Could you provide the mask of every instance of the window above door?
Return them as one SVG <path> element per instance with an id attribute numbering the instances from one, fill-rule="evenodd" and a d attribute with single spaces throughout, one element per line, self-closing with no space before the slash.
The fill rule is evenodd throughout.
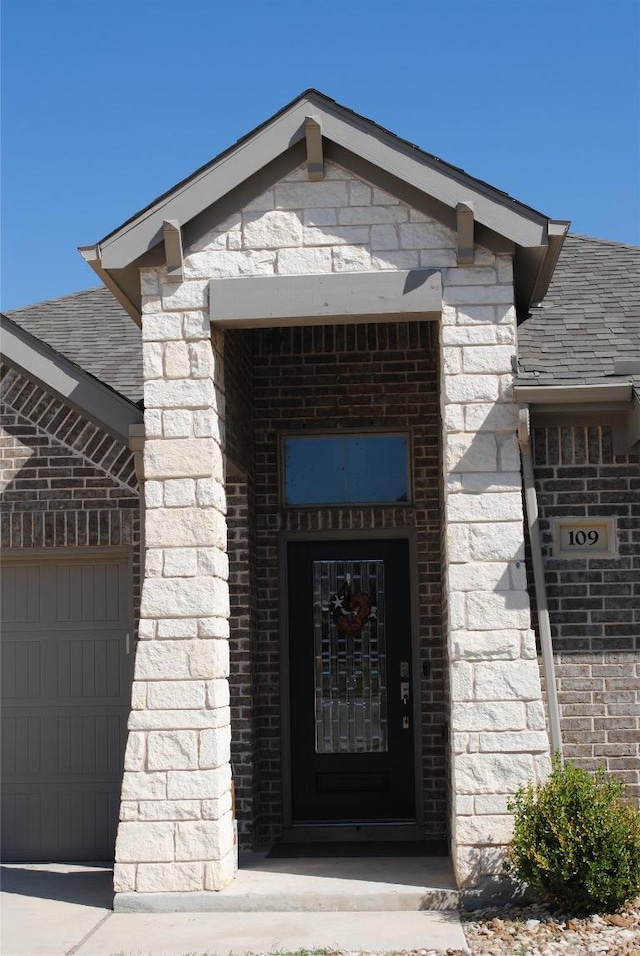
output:
<path id="1" fill-rule="evenodd" d="M 284 436 L 282 440 L 282 500 L 286 507 L 298 506 L 356 504 L 406 504 L 410 502 L 409 434 L 375 432 L 371 433 L 337 433 L 294 435 Z"/>

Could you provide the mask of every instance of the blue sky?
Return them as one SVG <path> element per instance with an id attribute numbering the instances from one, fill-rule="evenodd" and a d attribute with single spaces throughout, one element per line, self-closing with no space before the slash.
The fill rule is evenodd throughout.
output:
<path id="1" fill-rule="evenodd" d="M 572 220 L 572 231 L 640 244 L 640 1 L 632 0 L 306 0 L 2 0 L 2 308 L 7 309 L 96 285 L 95 276 L 77 253 L 77 246 L 94 242 L 309 87 L 313 87 L 554 218 Z"/>

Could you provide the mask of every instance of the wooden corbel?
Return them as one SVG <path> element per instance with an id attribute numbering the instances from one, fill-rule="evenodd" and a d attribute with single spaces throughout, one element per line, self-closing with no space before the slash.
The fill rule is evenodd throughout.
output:
<path id="1" fill-rule="evenodd" d="M 320 122 L 318 116 L 307 116 L 305 119 L 305 132 L 307 155 L 307 167 L 308 179 L 311 181 L 319 181 L 324 179 L 324 164 L 323 155 L 322 132 Z"/>
<path id="2" fill-rule="evenodd" d="M 134 455 L 134 465 L 136 476 L 140 485 L 144 482 L 144 465 L 143 458 L 145 438 L 145 428 L 144 424 L 133 424 L 129 426 L 129 447 Z"/>
<path id="3" fill-rule="evenodd" d="M 163 222 L 163 233 L 167 271 L 167 278 L 171 281 L 182 281 L 183 277 L 183 255 L 181 227 L 177 220 L 167 220 Z"/>
<path id="4" fill-rule="evenodd" d="M 459 266 L 464 266 L 473 265 L 474 259 L 474 211 L 472 202 L 459 202 L 456 207 L 457 225 L 457 261 Z"/>

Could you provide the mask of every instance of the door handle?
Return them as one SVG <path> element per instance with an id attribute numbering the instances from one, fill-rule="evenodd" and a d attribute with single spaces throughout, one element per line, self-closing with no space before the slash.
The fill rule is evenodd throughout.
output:
<path id="1" fill-rule="evenodd" d="M 402 704 L 402 728 L 406 730 L 410 728 L 410 685 L 408 681 L 406 682 L 400 682 L 400 693 Z"/>

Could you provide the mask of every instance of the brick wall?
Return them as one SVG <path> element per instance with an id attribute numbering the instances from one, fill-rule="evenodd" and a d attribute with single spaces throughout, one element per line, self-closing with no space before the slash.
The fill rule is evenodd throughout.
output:
<path id="1" fill-rule="evenodd" d="M 415 527 L 417 534 L 420 615 L 418 636 L 421 658 L 431 661 L 431 675 L 422 681 L 422 754 L 426 833 L 442 837 L 446 831 L 446 792 L 444 738 L 445 715 L 443 641 L 440 610 L 439 424 L 433 327 L 427 323 L 390 324 L 265 330 L 253 333 L 254 383 L 257 593 L 257 628 L 254 709 L 257 776 L 260 782 L 261 805 L 256 837 L 265 843 L 279 835 L 282 815 L 280 689 L 280 575 L 277 533 L 284 531 L 351 530 Z M 343 427 L 404 429 L 411 432 L 413 445 L 414 504 L 409 507 L 340 507 L 316 509 L 282 509 L 278 501 L 278 442 L 281 432 L 291 429 L 330 429 Z"/>
<path id="2" fill-rule="evenodd" d="M 139 498 L 132 454 L 129 449 L 24 376 L 4 366 L 0 371 L 2 478 L 2 508 L 1 537 L 2 547 L 27 548 L 74 546 L 131 546 L 134 550 L 134 603 L 138 606 L 140 585 L 139 545 L 140 531 Z"/>
<path id="3" fill-rule="evenodd" d="M 537 427 L 534 432 L 534 458 L 545 560 L 546 577 L 565 754 L 584 767 L 603 765 L 622 779 L 636 798 L 640 797 L 640 577 L 640 463 L 638 457 L 614 456 L 610 427 Z M 558 559 L 552 557 L 551 519 L 555 516 L 597 517 L 617 515 L 619 557 L 612 559 Z"/>

